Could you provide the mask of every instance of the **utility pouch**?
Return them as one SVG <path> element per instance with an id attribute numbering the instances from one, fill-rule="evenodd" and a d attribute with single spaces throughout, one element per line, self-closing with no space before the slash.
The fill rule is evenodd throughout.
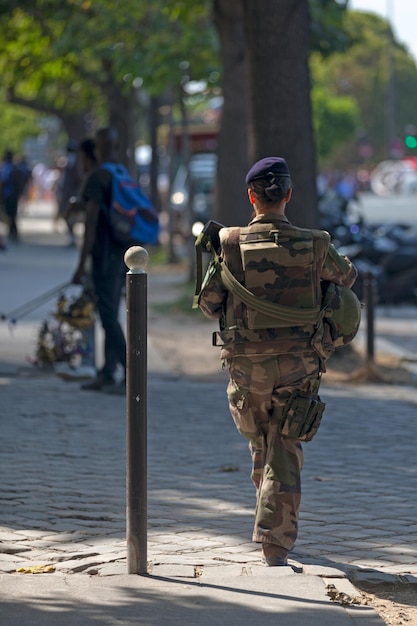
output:
<path id="1" fill-rule="evenodd" d="M 288 399 L 283 409 L 282 419 L 280 421 L 279 429 L 283 436 L 301 441 L 307 442 L 313 439 L 319 428 L 325 407 L 325 403 L 323 403 L 318 395 L 295 391 L 291 395 Z"/>
<path id="2" fill-rule="evenodd" d="M 311 342 L 312 347 L 316 351 L 323 363 L 334 353 L 335 349 L 334 343 L 331 334 L 331 328 L 327 320 L 322 318 L 319 321 L 316 325 L 315 331 L 312 337 Z"/>

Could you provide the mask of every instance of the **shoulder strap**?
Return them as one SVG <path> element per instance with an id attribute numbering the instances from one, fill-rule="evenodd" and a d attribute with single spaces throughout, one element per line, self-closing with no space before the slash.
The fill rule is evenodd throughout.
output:
<path id="1" fill-rule="evenodd" d="M 192 308 L 198 308 L 198 298 L 201 291 L 202 285 L 202 247 L 201 243 L 197 239 L 195 247 L 196 261 L 195 273 L 196 271 L 195 282 L 195 290 L 193 300 Z"/>
<path id="2" fill-rule="evenodd" d="M 130 177 L 130 175 L 127 169 L 123 164 L 119 163 L 107 162 L 105 162 L 100 164 L 100 168 L 101 168 L 109 172 L 110 174 L 115 175 Z"/>

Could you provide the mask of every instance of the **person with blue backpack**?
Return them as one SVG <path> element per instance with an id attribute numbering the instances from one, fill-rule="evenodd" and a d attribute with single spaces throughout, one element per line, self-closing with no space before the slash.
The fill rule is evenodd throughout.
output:
<path id="1" fill-rule="evenodd" d="M 98 130 L 95 139 L 96 150 L 99 166 L 88 177 L 83 192 L 83 198 L 86 212 L 84 238 L 82 243 L 78 265 L 72 279 L 73 284 L 81 284 L 86 274 L 87 262 L 91 257 L 91 277 L 95 291 L 97 308 L 104 331 L 104 364 L 95 377 L 81 386 L 85 390 L 125 394 L 126 373 L 120 383 L 115 380 L 116 371 L 119 366 L 126 372 L 126 343 L 124 333 L 119 320 L 119 312 L 122 290 L 125 283 L 127 268 L 124 262 L 124 253 L 130 245 L 157 243 L 158 233 L 158 219 L 150 203 L 139 188 L 138 192 L 143 196 L 142 204 L 148 202 L 144 212 L 149 213 L 148 222 L 152 224 L 151 232 L 145 228 L 142 239 L 132 233 L 140 211 L 132 205 L 132 201 L 123 208 L 124 199 L 119 189 L 122 175 L 129 180 L 132 189 L 138 189 L 138 184 L 131 179 L 126 170 L 117 160 L 118 137 L 116 129 L 109 127 Z M 120 214 L 120 221 L 113 213 L 118 213 L 118 207 L 124 209 Z M 120 222 L 124 221 L 124 226 L 120 228 Z"/>

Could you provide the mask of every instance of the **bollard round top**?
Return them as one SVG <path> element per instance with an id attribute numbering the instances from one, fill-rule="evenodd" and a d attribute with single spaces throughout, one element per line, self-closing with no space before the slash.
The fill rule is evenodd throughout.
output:
<path id="1" fill-rule="evenodd" d="M 131 246 L 126 252 L 124 256 L 124 260 L 126 264 L 129 269 L 129 273 L 137 274 L 142 273 L 146 273 L 146 268 L 148 263 L 149 255 L 147 251 L 143 247 L 139 246 Z"/>

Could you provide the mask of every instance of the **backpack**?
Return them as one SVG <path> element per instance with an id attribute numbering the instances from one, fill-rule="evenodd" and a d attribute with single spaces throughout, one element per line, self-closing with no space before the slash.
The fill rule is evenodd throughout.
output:
<path id="1" fill-rule="evenodd" d="M 2 193 L 3 199 L 10 199 L 18 200 L 22 192 L 20 184 L 20 180 L 19 173 L 18 169 L 16 165 L 11 163 L 5 163 L 2 170 L 1 174 L 2 186 Z"/>
<path id="2" fill-rule="evenodd" d="M 159 221 L 158 214 L 151 202 L 123 165 L 114 163 L 104 163 L 100 166 L 112 174 L 112 199 L 107 216 L 112 238 L 118 244 L 128 247 L 136 245 L 154 245 L 158 243 L 159 231 Z"/>

